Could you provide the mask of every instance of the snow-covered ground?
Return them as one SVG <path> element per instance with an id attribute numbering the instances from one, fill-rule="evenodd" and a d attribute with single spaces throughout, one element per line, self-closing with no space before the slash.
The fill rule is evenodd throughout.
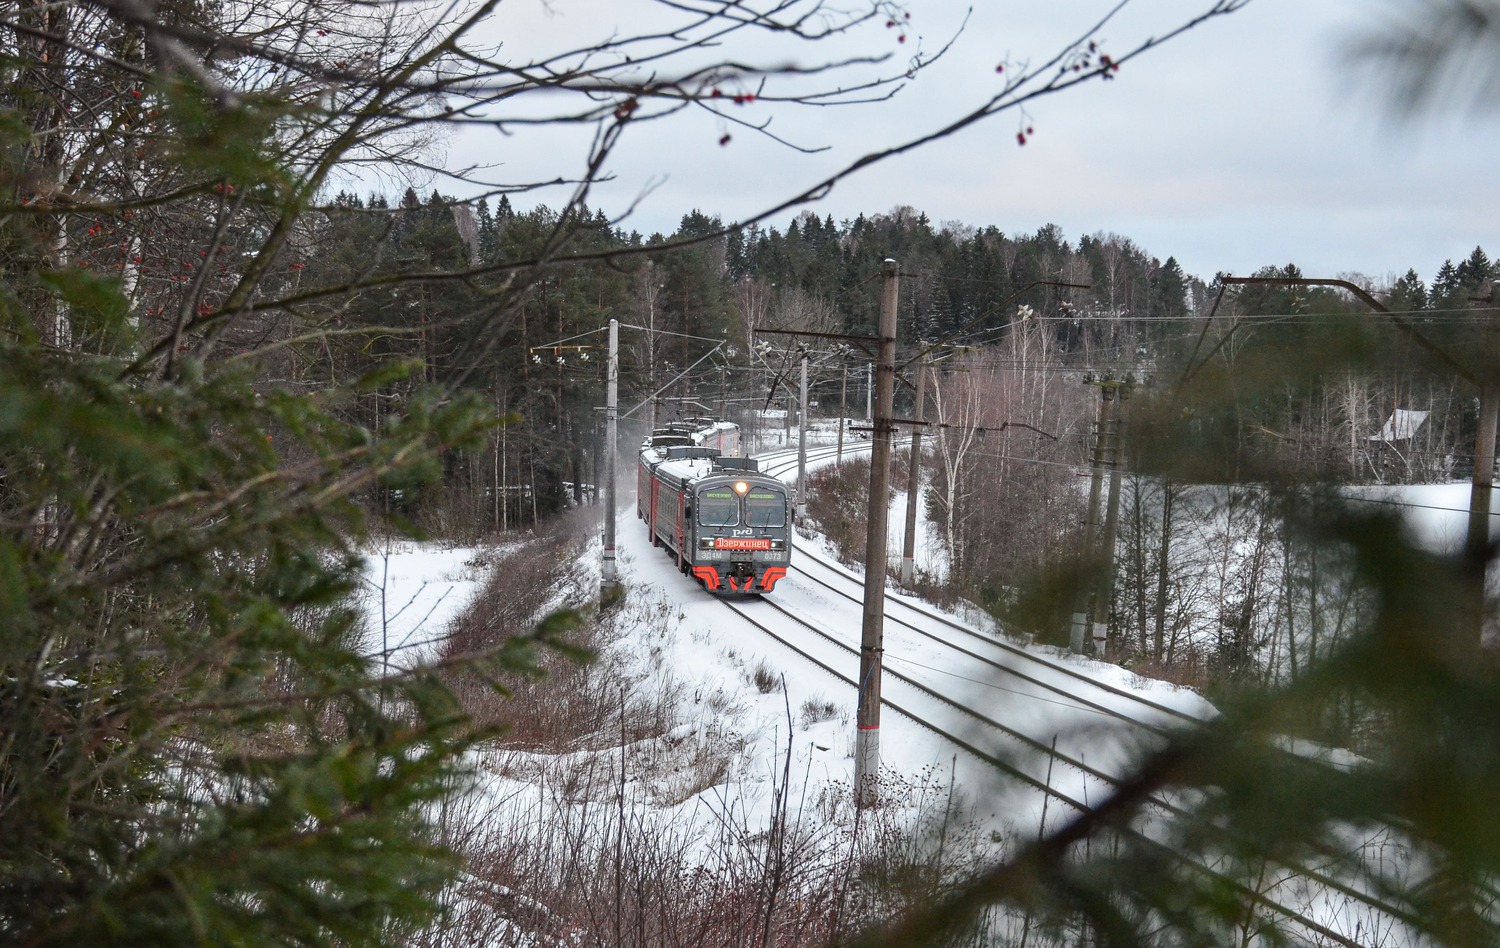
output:
<path id="1" fill-rule="evenodd" d="M 408 667 L 431 657 L 449 624 L 462 614 L 482 586 L 495 551 L 442 544 L 387 540 L 365 551 L 365 571 L 358 599 L 366 627 L 366 652 L 372 656 L 385 658 L 395 667 Z"/>
<path id="2" fill-rule="evenodd" d="M 1435 552 L 1452 552 L 1462 548 L 1467 534 L 1470 501 L 1472 487 L 1467 481 L 1438 484 L 1351 488 L 1346 491 L 1349 496 L 1373 503 L 1394 505 L 1401 513 L 1403 520 L 1418 543 Z M 1500 537 L 1500 505 L 1493 501 L 1489 521 L 1490 538 Z"/>
<path id="3" fill-rule="evenodd" d="M 657 688 L 687 695 L 693 714 L 667 736 L 674 743 L 709 745 L 732 752 L 722 778 L 663 807 L 663 817 L 677 823 L 713 822 L 729 812 L 748 828 L 764 828 L 772 820 L 779 793 L 809 803 L 828 793 L 853 796 L 856 691 L 754 627 L 694 581 L 680 574 L 666 555 L 652 547 L 635 513 L 633 496 L 623 496 L 617 520 L 618 568 L 627 593 L 616 620 L 618 637 L 611 650 L 638 683 L 638 694 Z M 423 658 L 481 585 L 489 558 L 477 550 L 406 543 L 373 550 L 367 559 L 367 608 L 371 654 L 388 654 L 393 664 L 405 665 Z M 1035 836 L 1047 809 L 1040 794 L 997 793 L 995 768 L 907 715 L 885 711 L 880 734 L 882 784 L 899 789 L 914 810 L 932 806 L 932 796 L 953 792 L 977 805 L 971 818 L 1004 836 Z M 1027 718 L 1026 727 L 1042 741 L 1081 729 L 1078 706 L 1044 698 L 1033 702 L 1023 693 L 982 680 L 993 672 L 979 668 L 926 666 L 922 673 L 934 688 L 970 694 L 974 702 Z M 858 645 L 860 613 L 799 573 L 794 555 L 793 571 L 772 596 Z M 1047 649 L 1034 650 L 1046 658 L 1200 717 L 1212 712 L 1196 694 L 1163 683 L 1142 680 L 1120 668 Z M 482 797 L 531 810 L 540 805 L 544 789 L 528 784 L 529 767 L 518 765 L 512 752 L 503 761 L 479 760 Z M 898 492 L 891 518 L 892 579 L 898 574 L 905 494 Z M 576 566 L 587 575 L 580 587 L 597 589 L 599 545 L 596 540 Z M 643 787 L 642 799 L 666 801 L 679 794 Z M 903 659 L 895 635 L 888 645 L 888 664 L 894 667 Z M 919 569 L 935 548 L 924 540 L 918 543 Z M 801 537 L 803 548 L 819 549 L 818 537 Z M 777 472 L 795 483 L 795 464 Z M 849 677 L 856 675 L 857 660 L 847 659 Z M 869 445 L 850 442 L 847 451 L 867 450 Z M 926 621 L 903 613 L 902 622 Z"/>
<path id="4" fill-rule="evenodd" d="M 630 497 L 623 497 L 617 521 L 618 567 L 627 595 L 615 611 L 610 658 L 633 684 L 632 701 L 669 695 L 678 716 L 660 737 L 636 746 L 549 756 L 506 750 L 476 752 L 471 807 L 486 823 L 548 825 L 591 803 L 559 790 L 560 773 L 596 769 L 601 758 L 619 762 L 609 785 L 636 810 L 635 818 L 696 839 L 706 861 L 728 825 L 746 839 L 762 837 L 789 799 L 793 819 L 831 811 L 834 802 L 853 798 L 855 689 L 759 629 L 676 570 L 668 556 L 651 546 Z M 1038 790 L 999 782 L 994 768 L 969 750 L 904 715 L 884 713 L 880 739 L 882 779 L 893 816 L 914 821 L 959 799 L 979 839 L 1026 839 L 1049 825 L 1048 805 Z M 370 551 L 365 596 L 370 652 L 401 666 L 422 660 L 476 593 L 495 558 L 493 551 L 405 543 Z M 1039 740 L 1076 741 L 1081 756 L 1107 770 L 1121 762 L 1120 747 L 1103 740 L 1091 755 L 1078 706 L 982 679 L 994 674 L 943 651 L 903 653 L 903 632 L 887 641 L 887 668 L 918 665 L 920 678 L 1021 725 Z M 838 639 L 859 643 L 859 613 L 813 577 L 839 568 L 811 562 L 819 538 L 801 537 L 805 563 L 778 586 L 773 598 Z M 1435 546 L 1450 546 L 1464 529 L 1468 485 L 1439 485 L 1379 495 L 1402 502 L 1418 535 Z M 1044 649 L 1031 649 L 1045 661 L 1193 716 L 1208 717 L 1213 709 L 1190 691 L 1139 678 L 1115 666 Z M 887 614 L 917 632 L 945 635 L 945 623 L 912 612 L 891 592 Z M 600 548 L 596 539 L 574 567 L 582 578 L 573 588 L 597 589 Z M 892 576 L 897 574 L 905 496 L 900 492 L 891 519 Z M 768 623 L 769 608 L 744 610 Z M 1073 788 L 1087 795 L 1091 785 L 1075 778 Z M 795 482 L 795 465 L 787 465 L 781 476 Z M 918 543 L 919 561 L 933 546 Z M 1053 801 L 1050 820 L 1064 818 Z"/>

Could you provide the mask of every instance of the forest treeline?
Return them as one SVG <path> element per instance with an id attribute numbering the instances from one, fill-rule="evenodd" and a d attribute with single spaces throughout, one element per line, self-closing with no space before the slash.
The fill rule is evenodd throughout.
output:
<path id="1" fill-rule="evenodd" d="M 324 288 L 302 305 L 308 317 L 339 328 L 341 333 L 286 345 L 286 379 L 340 377 L 402 360 L 421 366 L 408 387 L 432 382 L 473 392 L 509 420 L 483 446 L 450 452 L 440 488 L 384 490 L 371 497 L 378 509 L 416 518 L 439 532 L 461 525 L 501 529 L 530 524 L 589 498 L 600 460 L 605 324 L 622 321 L 622 409 L 659 395 L 626 419 L 638 432 L 652 417 L 712 413 L 744 420 L 756 409 L 790 407 L 798 347 L 813 352 L 813 414 L 835 415 L 841 392 L 850 414 L 862 414 L 868 354 L 829 336 L 873 334 L 882 260 L 896 258 L 902 271 L 898 333 L 906 350 L 941 343 L 939 354 L 1004 349 L 1023 318 L 1035 320 L 1028 371 L 1052 373 L 1080 392 L 1089 373 L 1163 385 L 1184 373 L 1293 365 L 1307 351 L 1348 344 L 1350 323 L 1379 370 L 1303 380 L 1238 403 L 1233 415 L 1199 420 L 1232 465 L 1204 476 L 1230 479 L 1245 464 L 1273 461 L 1321 478 L 1352 482 L 1406 482 L 1464 475 L 1471 465 L 1475 407 L 1454 378 L 1435 369 L 1408 337 L 1338 287 L 1232 286 L 1198 278 L 1119 235 L 1096 232 L 1071 241 L 1054 224 L 1018 235 L 956 222 L 937 224 L 909 206 L 841 221 L 805 211 L 786 225 L 727 229 L 718 217 L 694 210 L 669 234 L 624 231 L 599 214 L 514 209 L 507 198 L 467 203 L 432 192 L 425 200 L 410 189 L 398 200 L 344 193 L 306 219 L 285 265 L 287 289 Z M 1498 268 L 1478 246 L 1466 260 L 1443 262 L 1427 285 L 1414 268 L 1393 281 L 1353 278 L 1395 312 L 1409 313 L 1437 338 L 1453 340 L 1468 330 Z M 498 331 L 492 328 L 493 300 L 517 261 L 542 260 L 563 232 L 569 247 Z M 399 411 L 401 394 L 384 391 L 350 405 L 351 419 L 374 428 Z M 1313 276 L 1290 265 L 1263 267 L 1254 277 L 1295 279 Z M 1087 452 L 1087 426 L 1072 431 L 1075 462 Z M 1398 438 L 1380 433 L 1397 408 L 1404 412 Z M 149 313 L 153 291 L 142 275 L 141 302 Z M 164 248 L 158 273 L 172 267 Z"/>

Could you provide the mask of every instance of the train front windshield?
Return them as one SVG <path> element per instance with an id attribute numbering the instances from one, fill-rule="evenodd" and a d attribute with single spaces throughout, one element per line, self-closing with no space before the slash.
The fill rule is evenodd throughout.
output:
<path id="1" fill-rule="evenodd" d="M 705 491 L 699 496 L 698 507 L 698 523 L 705 526 L 734 526 L 739 524 L 739 499 L 731 489 Z"/>
<path id="2" fill-rule="evenodd" d="M 786 504 L 784 495 L 776 491 L 757 488 L 747 493 L 745 499 L 747 526 L 764 527 L 781 527 L 785 525 Z"/>

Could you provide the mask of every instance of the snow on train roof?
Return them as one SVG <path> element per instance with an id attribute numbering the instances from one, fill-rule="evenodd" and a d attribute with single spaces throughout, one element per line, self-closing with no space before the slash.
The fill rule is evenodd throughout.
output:
<path id="1" fill-rule="evenodd" d="M 706 418 L 686 418 L 668 423 L 655 429 L 643 440 L 640 451 L 641 460 L 663 476 L 679 482 L 694 480 L 715 473 L 720 464 L 719 438 L 725 434 L 738 431 L 737 423 Z M 753 474 L 754 467 L 740 469 Z"/>
<path id="2" fill-rule="evenodd" d="M 654 465 L 670 459 L 697 458 L 716 458 L 721 453 L 716 449 L 694 444 L 684 444 L 674 440 L 666 443 L 653 443 L 649 438 L 642 446 L 640 455 L 648 463 Z"/>
<path id="3" fill-rule="evenodd" d="M 643 460 L 649 465 L 656 476 L 679 485 L 714 475 L 739 478 L 767 478 L 771 477 L 760 472 L 753 459 L 725 458 L 711 449 L 700 449 L 673 446 L 665 448 L 646 448 L 641 453 Z"/>
<path id="4" fill-rule="evenodd" d="M 659 437 L 685 437 L 700 442 L 714 435 L 738 430 L 739 426 L 734 422 L 718 420 L 689 418 L 667 422 L 654 429 L 651 435 L 645 439 L 648 443 Z"/>
<path id="5" fill-rule="evenodd" d="M 701 458 L 676 458 L 664 461 L 655 468 L 661 477 L 672 477 L 684 480 L 694 480 L 716 472 L 716 458 L 710 457 Z"/>

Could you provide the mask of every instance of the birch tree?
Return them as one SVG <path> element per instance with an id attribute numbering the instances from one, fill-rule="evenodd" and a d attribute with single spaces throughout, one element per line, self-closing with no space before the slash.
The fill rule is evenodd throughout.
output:
<path id="1" fill-rule="evenodd" d="M 931 395 L 935 425 L 937 430 L 935 458 L 940 471 L 931 496 L 941 517 L 942 533 L 950 576 L 965 576 L 966 557 L 962 515 L 965 503 L 973 491 L 969 467 L 971 454 L 979 443 L 980 425 L 985 415 L 982 380 L 973 372 L 965 369 L 961 363 L 938 374 L 931 382 Z"/>

